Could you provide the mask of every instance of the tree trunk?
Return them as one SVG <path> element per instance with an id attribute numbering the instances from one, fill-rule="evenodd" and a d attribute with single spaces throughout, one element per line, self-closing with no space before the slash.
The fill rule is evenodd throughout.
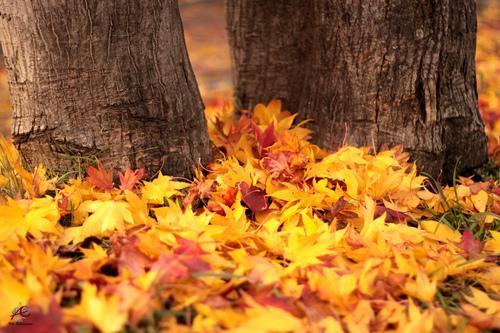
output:
<path id="1" fill-rule="evenodd" d="M 295 0 L 227 0 L 227 6 L 229 35 L 235 69 L 236 95 L 244 108 L 276 98 L 282 99 L 287 108 L 305 118 L 314 120 L 311 125 L 315 132 L 314 141 L 325 148 L 333 148 L 342 143 L 376 146 L 402 144 L 424 170 L 436 175 L 443 171 L 448 178 L 460 158 L 459 172 L 482 164 L 487 158 L 487 143 L 478 109 L 475 75 L 475 50 L 476 28 L 475 4 L 474 0 L 355 0 L 351 1 Z"/>
<path id="2" fill-rule="evenodd" d="M 32 166 L 41 163 L 59 172 L 71 168 L 74 157 L 95 157 L 116 167 L 146 167 L 150 174 L 159 170 L 176 175 L 188 175 L 199 160 L 206 161 L 210 150 L 202 102 L 185 47 L 182 24 L 176 0 L 123 0 L 107 1 L 95 0 L 75 1 L 53 0 L 0 0 L 0 39 L 5 57 L 13 105 L 13 137 L 27 164 Z"/>

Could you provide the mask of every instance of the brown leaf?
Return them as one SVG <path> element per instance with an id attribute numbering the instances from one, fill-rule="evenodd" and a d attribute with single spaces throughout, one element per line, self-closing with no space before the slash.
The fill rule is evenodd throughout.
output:
<path id="1" fill-rule="evenodd" d="M 389 222 L 402 222 L 406 220 L 407 218 L 406 214 L 403 213 L 395 210 L 391 209 L 379 204 L 379 205 L 376 206 L 375 211 L 375 218 L 381 217 L 380 216 L 384 213 L 386 213 L 386 221 Z"/>

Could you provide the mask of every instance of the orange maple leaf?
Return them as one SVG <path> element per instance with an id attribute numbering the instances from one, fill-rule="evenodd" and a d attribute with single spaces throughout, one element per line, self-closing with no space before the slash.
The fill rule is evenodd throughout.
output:
<path id="1" fill-rule="evenodd" d="M 87 173 L 88 175 L 87 180 L 92 186 L 104 191 L 111 191 L 114 185 L 113 180 L 113 169 L 107 170 L 104 167 L 101 163 L 98 162 L 97 169 L 91 166 L 87 166 Z"/>
<path id="2" fill-rule="evenodd" d="M 143 178 L 145 174 L 145 170 L 144 168 L 133 170 L 129 168 L 128 167 L 125 171 L 125 175 L 120 172 L 118 173 L 120 182 L 120 189 L 123 190 L 132 190 L 139 181 Z"/>

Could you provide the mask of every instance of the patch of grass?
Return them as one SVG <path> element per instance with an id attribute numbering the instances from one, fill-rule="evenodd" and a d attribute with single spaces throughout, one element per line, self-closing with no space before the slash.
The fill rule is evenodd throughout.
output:
<path id="1" fill-rule="evenodd" d="M 500 180 L 500 157 L 497 156 L 492 158 L 486 163 L 482 166 L 479 168 L 475 170 L 475 176 L 476 180 L 488 180 L 492 179 L 496 181 Z"/>
<path id="2" fill-rule="evenodd" d="M 423 173 L 428 179 L 426 186 L 429 190 L 439 195 L 442 213 L 433 210 L 428 206 L 426 204 L 423 210 L 432 215 L 431 219 L 445 224 L 451 228 L 462 233 L 466 230 L 470 230 L 474 235 L 475 239 L 483 241 L 489 237 L 489 230 L 500 230 L 500 216 L 489 212 L 476 213 L 472 212 L 459 201 L 455 174 L 453 180 L 453 187 L 455 194 L 455 198 L 451 199 L 447 199 L 442 187 L 438 181 L 430 175 Z M 487 216 L 492 216 L 495 218 L 493 222 L 486 224 L 483 219 Z"/>
<path id="3" fill-rule="evenodd" d="M 62 156 L 70 162 L 70 167 L 62 172 L 56 172 L 53 170 L 47 170 L 47 174 L 53 177 L 57 177 L 56 186 L 64 183 L 68 180 L 72 178 L 83 178 L 86 174 L 87 167 L 90 165 L 96 165 L 98 160 L 96 156 L 87 156 L 77 155 L 65 154 Z"/>

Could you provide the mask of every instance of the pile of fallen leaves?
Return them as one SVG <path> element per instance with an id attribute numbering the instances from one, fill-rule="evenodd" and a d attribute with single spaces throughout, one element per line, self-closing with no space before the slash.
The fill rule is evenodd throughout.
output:
<path id="1" fill-rule="evenodd" d="M 61 182 L 48 178 L 43 166 L 29 173 L 20 165 L 18 153 L 7 140 L 0 141 L 0 301 L 0 324 L 7 331 L 58 332 L 153 332 L 162 330 L 173 332 L 368 332 L 372 331 L 415 332 L 475 332 L 500 329 L 500 220 L 500 192 L 496 180 L 477 182 L 462 177 L 454 187 L 442 187 L 431 179 L 418 174 L 401 149 L 374 152 L 367 148 L 345 147 L 330 155 L 308 141 L 309 131 L 300 125 L 294 125 L 295 116 L 283 111 L 278 101 L 257 106 L 250 115 L 235 116 L 231 106 L 206 110 L 211 138 L 221 152 L 219 160 L 198 171 L 193 183 L 161 174 L 151 181 L 142 181 L 143 170 L 127 170 L 117 176 L 102 166 L 88 168 L 88 177 Z"/>

